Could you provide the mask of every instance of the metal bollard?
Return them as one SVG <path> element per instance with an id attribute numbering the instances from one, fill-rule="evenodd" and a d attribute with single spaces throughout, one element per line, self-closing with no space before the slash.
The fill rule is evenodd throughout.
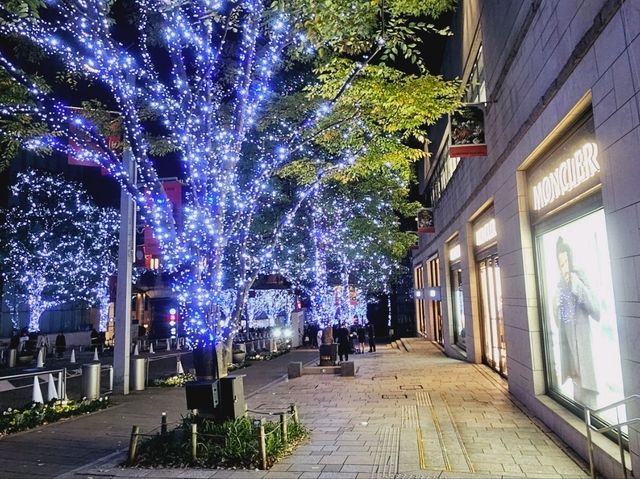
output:
<path id="1" fill-rule="evenodd" d="M 7 366 L 10 368 L 16 367 L 17 359 L 17 349 L 9 349 L 8 352 L 8 357 Z"/>
<path id="2" fill-rule="evenodd" d="M 87 363 L 82 365 L 82 396 L 90 400 L 99 398 L 100 396 L 101 364 L 98 362 Z"/>
<path id="3" fill-rule="evenodd" d="M 141 391 L 145 389 L 146 379 L 146 358 L 138 356 L 133 356 L 130 361 L 131 386 L 131 390 L 136 391 Z"/>

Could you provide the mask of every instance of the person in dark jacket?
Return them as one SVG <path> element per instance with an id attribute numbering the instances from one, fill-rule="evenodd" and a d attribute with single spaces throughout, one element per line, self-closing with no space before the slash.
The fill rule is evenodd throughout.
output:
<path id="1" fill-rule="evenodd" d="M 64 353 L 66 350 L 66 339 L 62 331 L 60 331 L 56 338 L 55 343 L 55 347 L 56 353 L 58 358 L 62 358 Z"/>
<path id="2" fill-rule="evenodd" d="M 348 361 L 348 359 L 350 348 L 350 334 L 348 329 L 344 325 L 338 329 L 337 335 L 338 351 L 340 361 Z"/>
<path id="3" fill-rule="evenodd" d="M 9 349 L 14 349 L 18 350 L 20 345 L 20 338 L 18 334 L 18 331 L 14 329 L 11 333 L 10 341 L 9 345 Z"/>
<path id="4" fill-rule="evenodd" d="M 369 346 L 369 352 L 375 352 L 376 350 L 375 337 L 375 330 L 374 326 L 370 321 L 367 325 L 367 331 Z"/>
<path id="5" fill-rule="evenodd" d="M 357 333 L 359 345 L 359 352 L 360 354 L 364 354 L 365 350 L 366 332 L 364 325 L 359 325 L 357 329 Z"/>
<path id="6" fill-rule="evenodd" d="M 91 349 L 93 350 L 98 347 L 99 347 L 99 335 L 98 331 L 94 328 L 92 328 L 90 333 Z"/>

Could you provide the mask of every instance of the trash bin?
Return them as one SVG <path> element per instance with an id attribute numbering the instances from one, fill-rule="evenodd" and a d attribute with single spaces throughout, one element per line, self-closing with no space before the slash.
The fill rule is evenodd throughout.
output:
<path id="1" fill-rule="evenodd" d="M 10 368 L 16 367 L 17 359 L 17 349 L 8 349 L 7 366 Z"/>
<path id="2" fill-rule="evenodd" d="M 146 363 L 147 361 L 145 357 L 133 356 L 130 361 L 130 389 L 134 391 L 140 391 L 145 389 L 146 381 Z"/>
<path id="3" fill-rule="evenodd" d="M 98 399 L 100 396 L 101 362 L 92 362 L 87 364 L 82 364 L 82 396 L 88 399 Z"/>

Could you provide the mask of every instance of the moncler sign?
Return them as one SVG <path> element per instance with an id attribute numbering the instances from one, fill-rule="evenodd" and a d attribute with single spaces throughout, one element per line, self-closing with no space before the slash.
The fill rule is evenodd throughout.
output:
<path id="1" fill-rule="evenodd" d="M 556 201 L 583 183 L 596 175 L 600 172 L 600 165 L 598 161 L 598 148 L 596 143 L 588 142 L 579 149 L 574 152 L 573 156 L 564 160 L 550 173 L 546 175 L 538 182 L 533 187 L 533 209 L 537 211 Z"/>

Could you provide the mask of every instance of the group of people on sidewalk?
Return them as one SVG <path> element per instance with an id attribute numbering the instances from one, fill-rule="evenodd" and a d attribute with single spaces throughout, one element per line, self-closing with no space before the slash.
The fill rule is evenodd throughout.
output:
<path id="1" fill-rule="evenodd" d="M 338 326 L 334 324 L 334 337 L 337 338 L 338 348 L 338 354 L 341 361 L 348 361 L 349 354 L 352 352 L 361 354 L 365 354 L 365 343 L 368 342 L 369 348 L 369 352 L 376 352 L 375 335 L 375 329 L 372 323 L 365 325 L 354 323 L 349 330 L 345 324 Z"/>
<path id="2" fill-rule="evenodd" d="M 348 361 L 349 354 L 364 354 L 367 343 L 370 352 L 376 352 L 375 331 L 373 323 L 368 323 L 365 325 L 355 322 L 349 327 L 343 323 L 333 325 L 331 333 L 332 340 L 338 344 L 338 354 L 341 361 Z M 323 330 L 316 325 L 308 325 L 305 330 L 304 337 L 304 344 L 308 346 L 317 347 L 322 344 Z"/>

